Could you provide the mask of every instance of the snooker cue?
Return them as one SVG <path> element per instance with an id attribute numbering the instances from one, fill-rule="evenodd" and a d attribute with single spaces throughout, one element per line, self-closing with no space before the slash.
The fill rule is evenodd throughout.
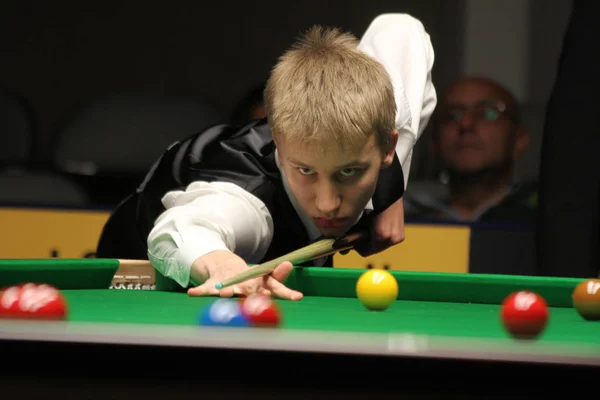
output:
<path id="1" fill-rule="evenodd" d="M 272 273 L 279 264 L 286 261 L 292 262 L 292 264 L 311 260 L 323 257 L 341 251 L 353 248 L 358 242 L 366 240 L 369 234 L 367 230 L 361 232 L 353 233 L 339 239 L 329 238 L 321 240 L 309 245 L 254 267 L 252 267 L 248 270 L 233 277 L 220 282 L 215 285 L 218 290 L 254 278 Z"/>

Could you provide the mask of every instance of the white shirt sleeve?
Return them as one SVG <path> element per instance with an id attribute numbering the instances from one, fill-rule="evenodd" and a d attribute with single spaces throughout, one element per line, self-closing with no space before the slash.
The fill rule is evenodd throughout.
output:
<path id="1" fill-rule="evenodd" d="M 434 61 L 434 52 L 430 39 L 421 22 L 408 14 L 383 14 L 373 20 L 360 41 L 359 49 L 363 51 L 383 64 L 391 78 L 394 88 L 397 107 L 396 127 L 399 133 L 396 151 L 403 168 L 406 189 L 408 180 L 414 146 L 427 125 L 437 103 L 437 95 L 432 80 L 431 73 Z"/>
<path id="2" fill-rule="evenodd" d="M 257 263 L 265 254 L 272 239 L 273 231 L 273 224 L 271 216 L 265 204 L 256 197 L 234 184 L 222 182 L 194 182 L 187 187 L 185 191 L 170 191 L 163 197 L 162 202 L 166 209 L 157 219 L 154 226 L 147 239 L 149 259 L 154 267 L 163 275 L 172 279 L 185 288 L 190 282 L 190 267 L 196 259 L 214 250 L 225 249 L 232 251 L 250 263 Z"/>

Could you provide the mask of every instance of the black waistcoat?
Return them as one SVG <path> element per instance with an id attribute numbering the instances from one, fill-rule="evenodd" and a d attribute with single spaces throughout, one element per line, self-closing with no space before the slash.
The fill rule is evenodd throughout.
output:
<path id="1" fill-rule="evenodd" d="M 275 149 L 269 126 L 265 120 L 259 120 L 241 128 L 221 125 L 210 128 L 170 147 L 153 166 L 136 192 L 123 201 L 112 214 L 103 230 L 97 250 L 97 258 L 108 258 L 147 259 L 147 238 L 157 217 L 165 210 L 161 200 L 168 191 L 183 190 L 194 181 L 217 181 L 234 183 L 263 201 L 271 214 L 274 224 L 274 236 L 266 254 L 260 262 L 278 257 L 309 244 L 309 239 L 302 223 L 285 191 L 280 173 L 275 160 Z M 400 163 L 396 156 L 392 166 L 381 171 L 373 201 L 374 211 L 383 210 L 402 196 L 404 191 L 404 178 Z"/>

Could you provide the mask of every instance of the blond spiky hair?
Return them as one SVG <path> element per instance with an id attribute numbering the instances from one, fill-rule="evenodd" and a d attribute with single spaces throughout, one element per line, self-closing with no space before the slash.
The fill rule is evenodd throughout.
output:
<path id="1" fill-rule="evenodd" d="M 296 142 L 317 141 L 325 143 L 330 142 L 353 146 L 362 146 L 371 134 L 375 134 L 377 142 L 383 150 L 388 151 L 391 135 L 395 128 L 396 107 L 391 79 L 382 65 L 374 59 L 357 49 L 358 40 L 351 34 L 342 32 L 338 29 L 315 26 L 306 32 L 279 60 L 273 69 L 265 90 L 265 104 L 274 138 L 281 137 Z"/>

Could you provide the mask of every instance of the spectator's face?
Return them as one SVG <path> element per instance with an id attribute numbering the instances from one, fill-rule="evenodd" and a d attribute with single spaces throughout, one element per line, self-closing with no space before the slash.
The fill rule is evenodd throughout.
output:
<path id="1" fill-rule="evenodd" d="M 441 105 L 440 125 L 437 139 L 435 145 L 436 152 L 445 168 L 459 174 L 474 174 L 490 168 L 505 167 L 510 168 L 528 143 L 526 132 L 517 126 L 514 117 L 514 106 L 509 97 L 492 83 L 482 80 L 463 80 L 452 87 L 447 93 Z"/>

